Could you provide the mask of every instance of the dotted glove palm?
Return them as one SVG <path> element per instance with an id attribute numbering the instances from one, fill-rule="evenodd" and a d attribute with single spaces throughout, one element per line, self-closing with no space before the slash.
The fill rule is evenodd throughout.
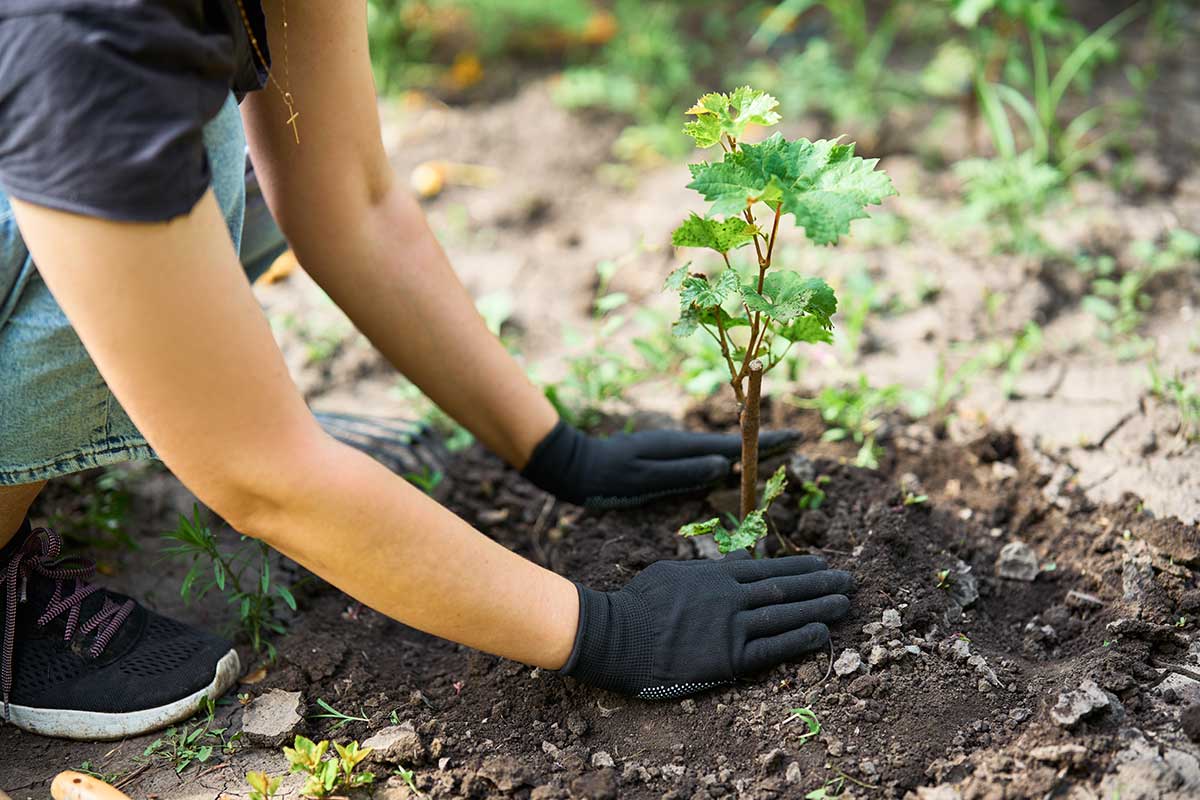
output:
<path id="1" fill-rule="evenodd" d="M 540 488 L 565 501 L 591 508 L 619 508 L 637 506 L 656 498 L 704 488 L 729 474 L 733 461 L 740 457 L 741 441 L 739 435 L 663 430 L 614 435 L 607 438 L 592 437 L 560 421 L 535 449 L 522 475 Z M 799 435 L 791 431 L 771 431 L 760 436 L 760 457 L 782 451 L 797 441 Z"/>
<path id="2" fill-rule="evenodd" d="M 597 592 L 579 585 L 580 619 L 574 650 L 561 672 L 595 686 L 644 699 L 673 699 L 725 684 L 827 646 L 829 634 L 826 624 L 845 616 L 850 606 L 846 594 L 854 589 L 854 579 L 846 572 L 828 569 L 822 559 L 808 555 L 754 561 L 743 551 L 717 561 L 662 561 L 652 564 L 618 592 Z"/>

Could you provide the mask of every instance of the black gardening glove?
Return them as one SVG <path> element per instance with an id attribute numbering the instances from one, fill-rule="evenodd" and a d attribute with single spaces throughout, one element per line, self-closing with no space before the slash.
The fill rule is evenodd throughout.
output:
<path id="1" fill-rule="evenodd" d="M 560 420 L 552 431 L 538 444 L 522 473 L 531 482 L 562 500 L 591 508 L 621 508 L 639 505 L 658 497 L 692 491 L 707 486 L 729 474 L 733 461 L 741 456 L 741 440 L 739 435 L 663 430 L 617 434 L 607 438 L 591 437 Z M 760 456 L 767 456 L 785 449 L 797 441 L 800 435 L 791 431 L 771 431 L 760 435 Z"/>
<path id="2" fill-rule="evenodd" d="M 807 555 L 754 561 L 743 551 L 716 561 L 662 561 L 652 564 L 618 592 L 597 592 L 579 585 L 580 621 L 573 653 L 561 671 L 589 684 L 644 699 L 673 699 L 727 683 L 828 645 L 829 633 L 826 624 L 846 615 L 854 582 L 849 573 L 827 569 L 823 559 Z"/>

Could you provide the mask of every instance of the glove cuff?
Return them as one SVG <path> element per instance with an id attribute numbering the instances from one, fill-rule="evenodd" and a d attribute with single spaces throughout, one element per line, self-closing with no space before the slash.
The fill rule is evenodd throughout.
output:
<path id="1" fill-rule="evenodd" d="M 574 646 L 571 655 L 559 672 L 591 685 L 627 694 L 636 694 L 641 688 L 650 684 L 652 656 L 649 650 L 652 634 L 650 622 L 638 599 L 627 592 L 598 592 L 576 583 L 579 596 L 580 617 Z"/>
<path id="2" fill-rule="evenodd" d="M 562 500 L 581 505 L 585 499 L 571 491 L 571 466 L 579 456 L 587 440 L 587 435 L 560 419 L 551 431 L 536 446 L 528 462 L 520 474 L 539 488 L 552 494 Z"/>

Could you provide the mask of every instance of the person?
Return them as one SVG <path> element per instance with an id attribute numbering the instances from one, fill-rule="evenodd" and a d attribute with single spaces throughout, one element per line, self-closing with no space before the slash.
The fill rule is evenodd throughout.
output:
<path id="1" fill-rule="evenodd" d="M 304 268 L 394 366 L 529 481 L 565 501 L 599 509 L 627 507 L 712 484 L 728 474 L 739 441 L 727 435 L 658 430 L 597 439 L 565 424 L 481 320 L 412 198 L 393 174 L 383 149 L 367 47 L 366 4 L 320 0 L 0 0 L 0 557 L 1 683 L 4 719 L 28 731 L 99 740 L 140 734 L 189 715 L 204 698 L 226 691 L 241 668 L 228 642 L 166 618 L 92 582 L 85 566 L 62 559 L 60 537 L 28 519 L 29 506 L 48 479 L 116 461 L 157 457 L 203 502 L 239 531 L 264 542 L 374 609 L 429 633 L 611 690 L 649 699 L 672 698 L 727 683 L 828 645 L 827 624 L 847 613 L 852 578 L 812 556 L 657 562 L 615 592 L 575 584 L 501 547 L 373 460 L 325 433 L 297 393 L 238 260 L 244 214 L 244 150 L 247 140 L 268 206 Z M 764 450 L 786 443 L 787 433 L 764 434 Z"/>

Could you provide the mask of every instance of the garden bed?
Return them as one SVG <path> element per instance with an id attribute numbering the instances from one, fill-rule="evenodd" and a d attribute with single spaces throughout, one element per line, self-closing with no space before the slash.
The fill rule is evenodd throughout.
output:
<path id="1" fill-rule="evenodd" d="M 1025 797 L 1085 788 L 1105 797 L 1185 797 L 1200 789 L 1200 762 L 1177 721 L 1184 706 L 1200 702 L 1200 684 L 1170 672 L 1171 665 L 1196 673 L 1200 649 L 1185 636 L 1200 608 L 1193 569 L 1200 560 L 1195 528 L 1146 514 L 1133 496 L 1118 505 L 1094 506 L 1062 478 L 1066 473 L 1008 433 L 888 420 L 881 470 L 846 465 L 854 447 L 818 441 L 824 426 L 812 412 L 789 412 L 784 421 L 804 431 L 805 440 L 788 460 L 794 480 L 771 514 L 782 540 L 852 572 L 860 581 L 850 617 L 833 628 L 833 649 L 841 675 L 831 672 L 829 654 L 818 654 L 737 686 L 671 704 L 634 701 L 429 637 L 360 607 L 331 587 L 313 583 L 299 593 L 300 611 L 279 643 L 279 660 L 257 684 L 238 688 L 249 702 L 275 688 L 301 692 L 308 715 L 322 714 L 318 698 L 364 723 L 309 717 L 298 730 L 318 738 L 365 739 L 381 728 L 411 724 L 421 742 L 415 784 L 431 797 L 798 797 L 823 787 L 861 797 L 901 797 L 922 787 L 953 783 L 969 797 Z M 630 512 L 586 512 L 554 502 L 476 447 L 453 459 L 446 488 L 449 507 L 511 549 L 594 588 L 617 587 L 658 558 L 695 557 L 695 545 L 673 534 L 679 526 L 726 504 L 737 488 Z M 250 769 L 285 770 L 279 750 L 241 745 L 177 775 L 166 761 L 141 770 L 136 758 L 153 737 L 116 746 L 49 741 L 1 727 L 4 785 L 16 797 L 41 797 L 52 771 L 86 762 L 115 776 L 133 796 L 189 797 L 244 796 L 243 774 Z M 1033 581 L 999 578 L 995 568 L 1003 546 L 1019 537 L 1036 555 Z M 1072 728 L 1053 717 L 1061 693 L 1078 690 L 1090 678 L 1098 689 Z M 692 411 L 687 422 L 696 427 L 729 428 L 733 418 L 723 404 L 711 403 Z M 800 479 L 828 475 L 821 508 L 798 511 Z M 238 730 L 243 707 L 233 702 L 218 708 L 216 725 Z M 816 736 L 788 711 L 809 707 L 821 725 Z M 410 791 L 395 777 L 375 795 L 402 798 Z"/>

